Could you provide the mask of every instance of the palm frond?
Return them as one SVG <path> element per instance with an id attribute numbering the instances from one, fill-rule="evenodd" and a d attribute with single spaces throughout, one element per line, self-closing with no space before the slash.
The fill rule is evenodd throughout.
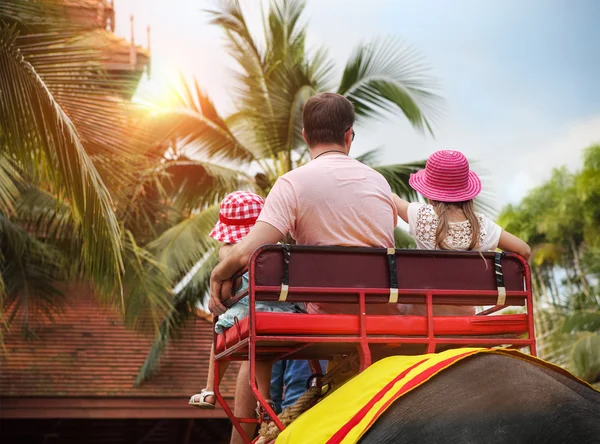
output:
<path id="1" fill-rule="evenodd" d="M 407 200 L 418 200 L 418 193 L 410 187 L 409 182 L 410 174 L 422 169 L 425 165 L 425 161 L 403 164 L 379 166 L 372 167 L 377 171 L 384 176 L 395 194 Z"/>
<path id="2" fill-rule="evenodd" d="M 257 143 L 262 144 L 262 149 L 270 155 L 274 155 L 283 143 L 273 141 L 273 136 L 261 141 L 260 135 L 271 135 L 277 133 L 278 129 L 274 122 L 276 116 L 269 86 L 269 79 L 271 68 L 279 63 L 272 50 L 270 56 L 266 55 L 267 49 L 259 47 L 257 39 L 252 35 L 238 0 L 223 0 L 218 3 L 218 7 L 207 12 L 211 18 L 210 23 L 221 27 L 225 33 L 228 52 L 238 64 L 239 68 L 233 74 L 234 81 L 232 91 L 236 99 L 251 116 L 253 124 L 257 126 Z"/>
<path id="3" fill-rule="evenodd" d="M 258 142 L 270 147 L 270 151 L 264 151 L 263 156 L 273 155 L 282 152 L 289 156 L 292 151 L 305 146 L 302 136 L 302 110 L 307 100 L 317 92 L 317 86 L 310 77 L 308 73 L 301 70 L 296 65 L 288 69 L 281 67 L 271 76 L 272 90 L 270 94 L 273 111 L 272 126 L 258 125 L 257 138 Z M 261 121 L 258 112 L 249 120 L 253 123 Z M 291 162 L 287 170 L 291 170 Z M 273 128 L 278 129 L 273 132 Z"/>
<path id="4" fill-rule="evenodd" d="M 216 204 L 184 220 L 168 230 L 148 245 L 147 249 L 153 252 L 159 263 L 167 269 L 171 278 L 175 280 L 186 274 L 205 254 L 209 250 L 217 243 L 208 236 L 218 218 L 219 206 Z"/>
<path id="5" fill-rule="evenodd" d="M 225 161 L 238 163 L 243 162 L 251 162 L 256 155 L 241 143 L 225 124 L 221 125 L 220 118 L 215 122 L 197 109 L 182 106 L 160 110 L 155 113 L 152 120 L 156 139 L 161 142 L 176 140 L 180 146 L 184 146 L 188 155 L 200 154 L 208 160 Z M 209 102 L 205 101 L 205 108 L 207 108 Z"/>
<path id="6" fill-rule="evenodd" d="M 27 169 L 36 175 L 49 178 L 63 190 L 72 203 L 76 223 L 80 225 L 83 241 L 82 258 L 86 265 L 86 270 L 99 288 L 108 292 L 119 286 L 122 267 L 120 230 L 113 211 L 111 199 L 93 164 L 84 149 L 72 122 L 57 103 L 31 64 L 24 59 L 16 43 L 17 33 L 14 26 L 0 25 L 0 64 L 3 68 L 0 72 L 0 89 L 2 96 L 0 103 L 0 126 L 2 130 L 0 145 L 15 159 Z"/>
<path id="7" fill-rule="evenodd" d="M 132 233 L 126 230 L 125 235 L 125 257 L 124 289 L 126 293 L 125 302 L 125 324 L 139 331 L 153 331 L 156 335 L 160 330 L 161 322 L 170 312 L 173 308 L 171 301 L 171 282 L 165 269 L 158 263 L 150 252 L 138 246 Z"/>
<path id="8" fill-rule="evenodd" d="M 379 160 L 380 154 L 380 148 L 376 148 L 366 152 L 361 155 L 355 157 L 355 159 L 369 166 L 373 167 L 377 165 Z"/>
<path id="9" fill-rule="evenodd" d="M 64 259 L 57 250 L 51 246 L 40 241 L 18 226 L 0 214 L 0 251 L 2 251 L 2 280 L 5 284 L 5 295 L 4 306 L 0 307 L 0 312 L 7 306 L 9 311 L 6 323 L 10 324 L 18 317 L 21 322 L 21 329 L 28 334 L 34 330 L 36 321 L 44 317 L 52 319 L 55 314 L 61 310 L 65 302 L 62 292 L 56 287 L 56 283 L 64 280 Z"/>
<path id="10" fill-rule="evenodd" d="M 308 64 L 307 71 L 315 86 L 315 89 L 319 91 L 331 91 L 335 86 L 333 77 L 334 67 L 334 62 L 325 48 L 319 48 L 308 54 Z"/>
<path id="11" fill-rule="evenodd" d="M 206 10 L 210 17 L 210 23 L 221 27 L 225 33 L 229 52 L 239 65 L 241 72 L 238 78 L 239 82 L 236 86 L 236 90 L 240 97 L 249 105 L 253 103 L 267 104 L 267 110 L 269 101 L 264 58 L 264 49 L 260 48 L 248 25 L 238 0 L 220 0 L 215 9 Z M 268 113 L 267 118 L 273 115 Z"/>
<path id="12" fill-rule="evenodd" d="M 22 179 L 19 173 L 16 169 L 13 164 L 8 158 L 1 154 L 0 155 L 0 212 L 7 214 L 14 214 L 15 210 L 15 201 L 19 195 L 19 191 L 17 185 L 21 183 Z M 1 131 L 0 133 L 0 141 L 1 139 Z"/>
<path id="13" fill-rule="evenodd" d="M 314 94 L 328 87 L 330 74 L 333 68 L 333 63 L 324 50 L 317 51 L 311 61 L 302 47 L 302 51 L 297 53 L 298 49 L 290 49 L 288 58 L 277 61 L 270 72 L 268 80 L 269 94 L 273 110 L 273 128 L 258 124 L 262 116 L 258 112 L 253 120 L 259 129 L 257 136 L 259 141 L 268 145 L 274 153 L 282 151 L 289 155 L 293 151 L 304 150 L 306 146 L 302 136 L 302 111 L 305 103 Z M 289 42 L 290 46 L 295 43 Z"/>
<path id="14" fill-rule="evenodd" d="M 306 25 L 302 20 L 302 16 L 305 6 L 304 0 L 286 0 L 279 2 L 272 2 L 269 14 L 267 20 L 268 25 L 267 38 L 267 56 L 270 60 L 266 63 L 271 66 L 276 62 L 290 59 L 297 62 L 302 61 L 305 51 Z"/>
<path id="15" fill-rule="evenodd" d="M 48 192 L 33 186 L 29 185 L 24 187 L 17 204 L 17 217 L 24 228 L 38 237 L 55 242 L 60 239 L 74 238 L 78 237 L 76 233 L 77 228 L 72 216 L 72 210 L 69 204 Z"/>
<path id="16" fill-rule="evenodd" d="M 491 182 L 489 170 L 481 166 L 481 162 L 475 160 L 469 159 L 470 168 L 476 172 L 482 183 L 482 191 L 475 199 L 475 206 L 477 211 L 482 213 L 493 220 L 498 216 L 498 211 L 494 202 L 496 197 L 490 182 Z"/>
<path id="17" fill-rule="evenodd" d="M 166 175 L 164 182 L 164 189 L 175 207 L 180 209 L 187 208 L 204 208 L 218 202 L 230 192 L 241 189 L 249 189 L 256 191 L 251 177 L 243 172 L 212 163 L 182 158 L 166 161 L 161 168 Z"/>
<path id="18" fill-rule="evenodd" d="M 176 336 L 186 326 L 186 322 L 194 315 L 194 309 L 204 298 L 208 291 L 210 275 L 218 260 L 218 249 L 215 245 L 206 251 L 204 255 L 177 286 L 174 290 L 175 295 L 172 310 L 164 319 L 147 357 L 139 372 L 135 383 L 137 387 L 150 378 L 158 371 L 161 354 L 171 339 Z"/>
<path id="19" fill-rule="evenodd" d="M 337 92 L 348 97 L 354 104 L 357 118 L 381 116 L 383 112 L 401 111 L 413 126 L 420 130 L 425 129 L 432 133 L 432 125 L 439 116 L 441 98 L 432 91 L 435 84 L 421 58 L 413 49 L 395 39 L 391 38 L 376 41 L 359 46 L 352 55 L 346 66 Z"/>

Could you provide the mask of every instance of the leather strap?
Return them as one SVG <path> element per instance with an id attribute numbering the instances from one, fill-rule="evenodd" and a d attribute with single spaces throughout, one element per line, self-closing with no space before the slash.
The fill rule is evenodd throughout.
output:
<path id="1" fill-rule="evenodd" d="M 506 299 L 506 291 L 503 274 L 501 260 L 504 253 L 496 252 L 494 256 L 494 266 L 496 282 L 498 293 L 498 297 L 495 305 L 505 305 Z"/>
<path id="2" fill-rule="evenodd" d="M 390 293 L 388 303 L 398 303 L 398 279 L 396 265 L 396 259 L 395 254 L 396 252 L 394 248 L 388 248 L 387 251 L 388 268 L 390 279 Z"/>
<path id="3" fill-rule="evenodd" d="M 282 244 L 283 249 L 284 263 L 283 277 L 282 282 L 280 294 L 278 300 L 281 302 L 285 302 L 287 299 L 289 287 L 289 265 L 291 254 L 291 246 L 288 244 Z"/>

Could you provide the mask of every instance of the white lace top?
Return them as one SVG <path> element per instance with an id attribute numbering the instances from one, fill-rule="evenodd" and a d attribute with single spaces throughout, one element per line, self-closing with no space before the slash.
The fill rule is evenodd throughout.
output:
<path id="1" fill-rule="evenodd" d="M 417 248 L 431 250 L 435 249 L 435 238 L 437 227 L 437 215 L 434 210 L 433 206 L 421 203 L 411 203 L 408 208 L 408 214 L 409 232 L 415 239 Z M 450 222 L 446 242 L 447 248 L 454 250 L 468 250 L 471 242 L 472 231 L 470 223 L 466 220 L 461 222 Z M 482 251 L 496 250 L 502 230 L 502 228 L 482 214 L 477 214 L 480 225 L 480 235 L 479 244 Z"/>

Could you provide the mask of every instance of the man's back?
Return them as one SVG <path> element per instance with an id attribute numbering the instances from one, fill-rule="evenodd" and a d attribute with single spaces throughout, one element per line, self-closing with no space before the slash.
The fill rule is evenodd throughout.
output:
<path id="1" fill-rule="evenodd" d="M 299 245 L 332 246 L 355 246 L 389 248 L 394 246 L 393 232 L 397 221 L 397 215 L 389 184 L 378 172 L 344 154 L 332 154 L 312 160 L 309 164 L 288 173 L 279 179 L 268 196 L 265 205 L 258 220 L 272 225 L 284 234 L 289 232 Z M 329 304 L 309 304 L 310 313 L 347 311 L 338 306 L 335 310 Z"/>
<path id="2" fill-rule="evenodd" d="M 309 164 L 288 173 L 279 179 L 266 200 L 265 206 L 258 220 L 269 223 L 283 233 L 289 232 L 299 245 L 338 246 L 394 247 L 393 233 L 397 218 L 396 209 L 392 199 L 390 186 L 380 174 L 363 164 L 343 154 L 335 154 L 313 160 Z"/>

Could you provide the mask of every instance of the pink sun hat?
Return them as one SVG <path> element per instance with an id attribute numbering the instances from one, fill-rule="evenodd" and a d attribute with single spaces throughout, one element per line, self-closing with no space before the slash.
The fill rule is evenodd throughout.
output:
<path id="1" fill-rule="evenodd" d="M 459 202 L 471 200 L 481 192 L 481 182 L 478 176 L 470 170 L 468 160 L 460 151 L 442 150 L 434 153 L 428 158 L 425 169 L 410 175 L 409 183 L 412 188 L 428 199 L 444 202 Z"/>
<path id="2" fill-rule="evenodd" d="M 259 216 L 264 204 L 263 198 L 254 193 L 243 191 L 237 191 L 227 195 L 222 201 L 220 205 L 219 220 L 211 232 L 209 236 L 221 242 L 230 244 L 234 244 L 238 242 L 247 235 Z"/>

